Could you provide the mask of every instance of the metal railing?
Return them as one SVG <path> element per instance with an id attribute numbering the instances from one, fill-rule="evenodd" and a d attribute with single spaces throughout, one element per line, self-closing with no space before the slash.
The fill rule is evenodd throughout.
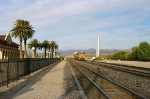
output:
<path id="1" fill-rule="evenodd" d="M 59 58 L 20 58 L 16 59 L 9 59 L 4 61 L 0 61 L 0 86 L 6 85 L 6 83 L 8 88 L 8 84 L 11 82 L 16 81 L 18 82 L 18 79 L 22 77 L 24 77 L 38 70 L 47 66 L 60 60 Z"/>

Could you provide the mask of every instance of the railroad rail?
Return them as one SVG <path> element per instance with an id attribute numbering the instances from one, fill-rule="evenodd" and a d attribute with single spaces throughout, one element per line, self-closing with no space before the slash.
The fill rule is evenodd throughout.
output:
<path id="1" fill-rule="evenodd" d="M 95 61 L 85 61 L 92 64 L 95 64 L 101 66 L 106 67 L 117 70 L 126 72 L 140 76 L 146 77 L 150 78 L 150 68 L 146 68 L 142 67 L 133 66 L 121 64 L 110 63 Z"/>
<path id="2" fill-rule="evenodd" d="M 128 99 L 146 99 L 145 97 L 122 85 L 102 75 L 88 68 L 82 64 L 81 64 L 74 60 L 69 60 L 70 64 L 72 64 L 72 66 L 74 66 L 79 70 L 75 72 L 81 71 L 80 72 L 88 79 L 90 79 L 88 80 L 99 89 L 101 93 L 103 93 L 104 96 L 105 94 L 105 98 L 103 99 L 115 99 L 119 98 L 123 99 L 121 98 Z"/>

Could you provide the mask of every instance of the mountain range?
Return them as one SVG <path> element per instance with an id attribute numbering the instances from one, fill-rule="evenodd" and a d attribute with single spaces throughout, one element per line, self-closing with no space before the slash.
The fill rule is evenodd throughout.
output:
<path id="1" fill-rule="evenodd" d="M 74 52 L 78 52 L 83 51 L 87 54 L 95 54 L 96 53 L 96 49 L 94 48 L 89 48 L 91 49 L 83 50 L 59 50 L 58 52 L 61 54 L 73 54 Z M 100 54 L 111 54 L 121 51 L 132 52 L 132 49 L 100 49 Z"/>

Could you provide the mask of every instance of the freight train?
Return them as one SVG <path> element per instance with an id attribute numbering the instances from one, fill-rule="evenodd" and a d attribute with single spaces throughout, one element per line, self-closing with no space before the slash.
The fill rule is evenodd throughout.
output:
<path id="1" fill-rule="evenodd" d="M 77 60 L 85 60 L 85 52 L 74 52 L 74 59 Z"/>

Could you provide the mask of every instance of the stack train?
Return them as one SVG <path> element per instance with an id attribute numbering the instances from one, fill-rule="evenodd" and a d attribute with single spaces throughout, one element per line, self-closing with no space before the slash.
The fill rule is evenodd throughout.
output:
<path id="1" fill-rule="evenodd" d="M 85 60 L 85 52 L 74 52 L 74 54 L 73 55 L 75 60 Z"/>

